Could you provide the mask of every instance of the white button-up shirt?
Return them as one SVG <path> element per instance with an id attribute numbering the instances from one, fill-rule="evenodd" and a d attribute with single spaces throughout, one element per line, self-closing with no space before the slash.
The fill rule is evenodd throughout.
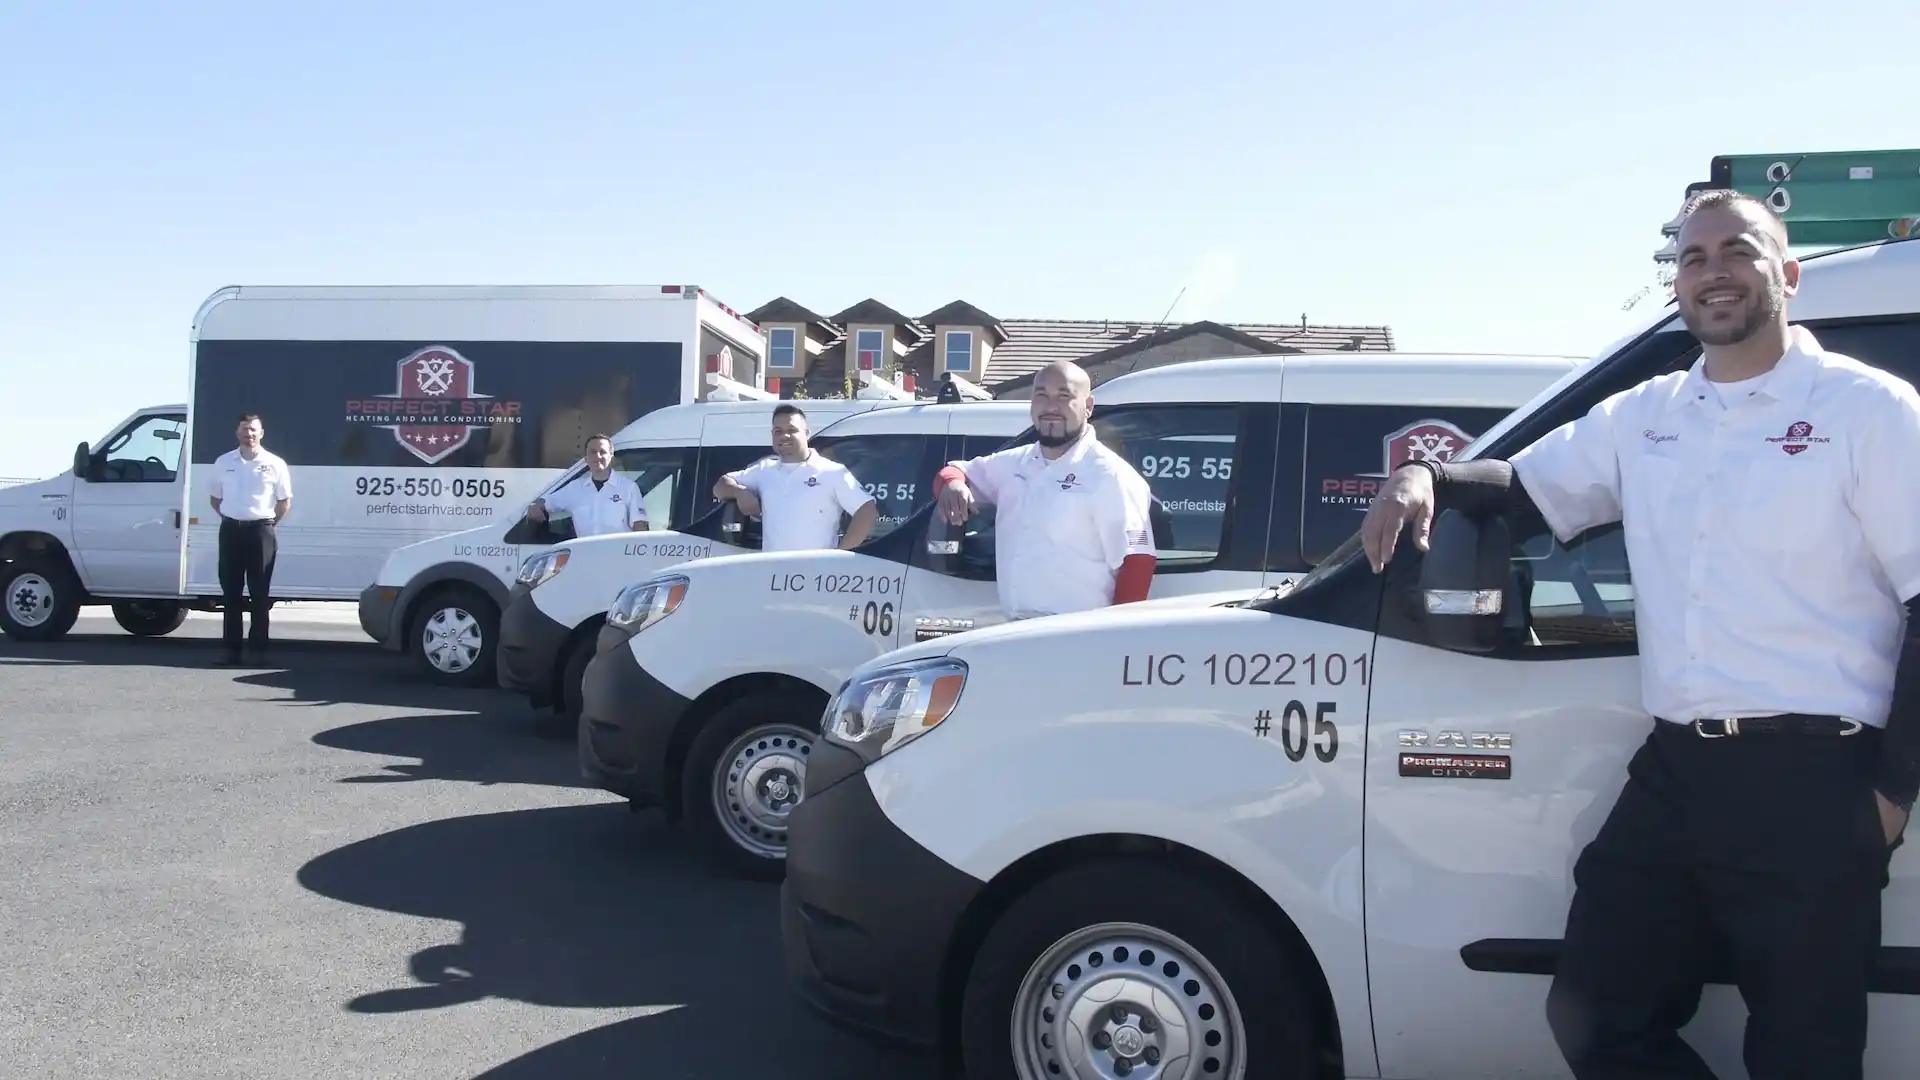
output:
<path id="1" fill-rule="evenodd" d="M 1047 460 L 1037 442 L 950 464 L 962 470 L 976 498 L 995 505 L 997 591 L 1002 610 L 1009 618 L 1018 619 L 1090 610 L 1111 604 L 1118 570 L 1128 555 L 1155 553 L 1149 514 L 1152 497 L 1150 486 L 1126 460 L 1102 444 L 1089 425 L 1080 439 L 1057 459 Z"/>
<path id="2" fill-rule="evenodd" d="M 214 463 L 212 496 L 220 499 L 219 513 L 224 517 L 242 521 L 257 521 L 274 518 L 277 501 L 291 499 L 290 470 L 284 460 L 261 447 L 251 459 L 247 458 L 236 448 L 220 456 Z"/>
<path id="3" fill-rule="evenodd" d="M 847 468 L 810 450 L 807 459 L 790 464 L 773 455 L 726 476 L 759 497 L 762 513 L 762 551 L 819 550 L 838 546 L 842 511 L 850 515 L 873 500 Z"/>
<path id="4" fill-rule="evenodd" d="M 603 485 L 596 486 L 590 473 L 582 473 L 580 477 L 542 498 L 549 512 L 572 515 L 575 534 L 578 538 L 633 531 L 635 526 L 648 522 L 642 495 L 634 480 L 612 472 Z"/>
<path id="5" fill-rule="evenodd" d="M 1906 381 L 1843 355 L 1824 352 L 1810 332 L 1796 326 L 1792 346 L 1770 373 L 1738 384 L 1712 383 L 1703 376 L 1703 361 L 1614 395 L 1513 457 L 1515 473 L 1562 543 L 1593 527 L 1620 520 L 1632 577 L 1644 706 L 1653 716 L 1673 721 L 1792 712 L 1837 715 L 1884 727 L 1901 645 L 1905 600 L 1920 592 L 1920 394 Z"/>

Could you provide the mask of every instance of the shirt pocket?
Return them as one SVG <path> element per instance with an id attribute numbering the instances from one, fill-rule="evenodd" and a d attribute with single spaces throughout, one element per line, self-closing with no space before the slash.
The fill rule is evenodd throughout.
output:
<path id="1" fill-rule="evenodd" d="M 1769 447 L 1750 463 L 1735 501 L 1733 517 L 1740 525 L 1740 540 L 1761 551 L 1806 554 L 1819 547 L 1830 535 L 1836 516 L 1845 512 L 1843 476 L 1837 466 L 1841 458 L 1828 447 L 1817 446 L 1793 456 L 1775 447 Z"/>

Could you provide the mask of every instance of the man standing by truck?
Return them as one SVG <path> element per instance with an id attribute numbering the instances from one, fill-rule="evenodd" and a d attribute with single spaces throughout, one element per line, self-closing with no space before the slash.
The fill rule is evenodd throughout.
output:
<path id="1" fill-rule="evenodd" d="M 743 513 L 763 519 L 762 551 L 852 549 L 866 541 L 878 516 L 878 504 L 845 466 L 826 458 L 811 448 L 809 424 L 800 407 L 783 403 L 772 413 L 772 456 L 718 478 L 712 491 L 716 501 L 733 500 Z M 844 536 L 838 531 L 841 512 L 853 515 Z"/>
<path id="2" fill-rule="evenodd" d="M 611 437 L 595 433 L 584 444 L 583 457 L 588 470 L 586 475 L 533 502 L 526 515 L 534 521 L 545 522 L 553 512 L 570 514 L 573 519 L 575 537 L 580 538 L 629 531 L 648 531 L 649 527 L 642 494 L 634 480 L 612 473 L 613 451 Z"/>
<path id="3" fill-rule="evenodd" d="M 1621 522 L 1630 563 L 1644 705 L 1653 722 L 1608 818 L 1574 865 L 1574 893 L 1546 1016 L 1578 1080 L 1713 1076 L 1679 1033 L 1695 1014 L 1716 936 L 1730 946 L 1733 975 L 1749 1011 L 1744 1063 L 1753 1080 L 1859 1080 L 1868 1035 L 1868 978 L 1881 938 L 1881 892 L 1920 783 L 1920 499 L 1909 472 L 1920 455 L 1920 395 L 1903 379 L 1822 348 L 1812 333 L 1788 323 L 1787 302 L 1799 285 L 1783 221 L 1764 202 L 1730 191 L 1698 195 L 1682 217 L 1675 288 L 1680 317 L 1704 348 L 1700 362 L 1619 392 L 1506 460 L 1414 464 L 1396 471 L 1369 509 L 1361 539 L 1376 572 L 1389 562 L 1404 524 L 1422 551 L 1437 508 L 1506 517 L 1520 537 L 1547 526 L 1563 545 L 1591 528 Z M 1768 528 L 1752 528 L 1754 506 L 1768 506 Z"/>
<path id="4" fill-rule="evenodd" d="M 291 489 L 290 472 L 284 460 L 263 447 L 264 424 L 256 414 L 241 415 L 236 430 L 237 447 L 215 461 L 210 502 L 221 519 L 218 540 L 218 573 L 223 595 L 223 667 L 242 663 L 242 587 L 250 603 L 246 643 L 255 663 L 263 659 L 269 643 L 268 613 L 271 603 L 271 582 L 277 554 L 276 527 L 290 509 Z"/>
<path id="5" fill-rule="evenodd" d="M 1153 495 L 1148 484 L 1126 460 L 1100 443 L 1090 422 L 1093 404 L 1090 376 L 1076 364 L 1060 360 L 1036 372 L 1030 409 L 1036 442 L 947 465 L 935 479 L 939 511 L 950 525 L 963 525 L 979 501 L 996 504 L 996 578 L 1002 609 L 1010 620 L 1067 613 L 1146 599 L 1157 564 L 1150 515 Z"/>

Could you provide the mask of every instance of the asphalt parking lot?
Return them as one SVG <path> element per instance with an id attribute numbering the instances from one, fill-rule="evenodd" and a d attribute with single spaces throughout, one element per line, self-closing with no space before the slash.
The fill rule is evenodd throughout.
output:
<path id="1" fill-rule="evenodd" d="M 402 1075 L 435 1080 L 591 1080 L 638 1077 L 923 1078 L 930 1064 L 880 1051 L 821 1022 L 791 995 L 778 964 L 777 887 L 718 877 L 678 835 L 578 781 L 570 739 L 538 729 L 527 707 L 498 691 L 453 692 L 425 686 L 347 623 L 296 623 L 276 609 L 281 648 L 266 668 L 213 669 L 218 622 L 196 618 L 166 640 L 133 640 L 107 618 L 86 617 L 65 642 L 35 646 L 0 639 L 0 851 L 0 1077 L 334 1078 Z"/>

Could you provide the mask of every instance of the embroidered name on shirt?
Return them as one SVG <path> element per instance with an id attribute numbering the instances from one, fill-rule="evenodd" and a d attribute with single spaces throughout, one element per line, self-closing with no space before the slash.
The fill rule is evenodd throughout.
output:
<path id="1" fill-rule="evenodd" d="M 1650 429 L 1643 431 L 1643 436 L 1649 441 L 1654 443 L 1673 442 L 1678 441 L 1679 437 L 1678 434 L 1668 434 L 1658 433 Z"/>
<path id="2" fill-rule="evenodd" d="M 1791 456 L 1801 453 L 1814 443 L 1827 443 L 1831 441 L 1829 437 L 1815 437 L 1812 433 L 1814 428 L 1806 421 L 1796 421 L 1789 426 L 1784 436 L 1767 438 L 1767 443 L 1780 445 L 1784 452 Z"/>

